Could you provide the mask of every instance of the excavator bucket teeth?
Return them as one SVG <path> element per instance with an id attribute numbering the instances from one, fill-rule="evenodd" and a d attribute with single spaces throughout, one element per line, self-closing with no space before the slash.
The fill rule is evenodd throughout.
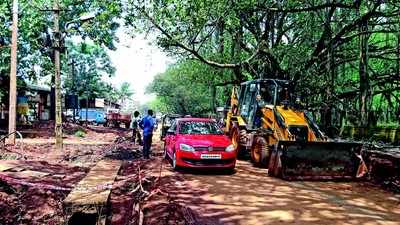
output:
<path id="1" fill-rule="evenodd" d="M 292 141 L 280 141 L 271 154 L 269 172 L 270 175 L 280 177 L 286 180 L 328 180 L 355 179 L 360 160 L 357 156 L 361 149 L 362 145 L 358 143 L 342 142 L 314 142 L 300 143 Z"/>

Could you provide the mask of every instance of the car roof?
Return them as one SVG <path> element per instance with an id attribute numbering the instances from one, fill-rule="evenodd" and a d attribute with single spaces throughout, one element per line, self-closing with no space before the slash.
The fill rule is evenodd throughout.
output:
<path id="1" fill-rule="evenodd" d="M 215 122 L 215 119 L 205 118 L 194 118 L 190 117 L 192 118 L 179 118 L 178 117 L 177 122 Z"/>

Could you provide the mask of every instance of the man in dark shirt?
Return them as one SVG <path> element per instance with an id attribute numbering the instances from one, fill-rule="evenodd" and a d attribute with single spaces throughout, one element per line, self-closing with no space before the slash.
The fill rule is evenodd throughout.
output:
<path id="1" fill-rule="evenodd" d="M 143 118 L 140 122 L 139 125 L 143 130 L 143 156 L 145 159 L 149 159 L 150 153 L 150 148 L 151 148 L 153 132 L 155 124 L 154 118 L 151 116 L 153 116 L 153 112 L 150 108 L 148 111 L 148 115 Z"/>

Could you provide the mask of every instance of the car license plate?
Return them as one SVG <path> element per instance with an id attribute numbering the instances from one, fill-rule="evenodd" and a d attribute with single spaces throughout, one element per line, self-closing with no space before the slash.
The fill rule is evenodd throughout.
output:
<path id="1" fill-rule="evenodd" d="M 201 154 L 201 159 L 221 159 L 221 154 Z"/>

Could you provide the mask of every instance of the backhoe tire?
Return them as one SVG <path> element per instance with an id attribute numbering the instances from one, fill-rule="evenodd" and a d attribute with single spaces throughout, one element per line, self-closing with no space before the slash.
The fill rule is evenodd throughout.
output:
<path id="1" fill-rule="evenodd" d="M 268 175 L 272 177 L 282 177 L 282 169 L 281 154 L 278 150 L 277 152 L 276 146 L 275 148 L 272 152 L 271 150 L 271 154 L 268 167 Z"/>
<path id="2" fill-rule="evenodd" d="M 251 160 L 255 166 L 262 168 L 268 168 L 269 159 L 271 152 L 270 147 L 269 147 L 267 142 L 266 142 L 265 138 L 261 137 L 255 137 L 255 139 L 253 145 L 251 149 Z"/>
<path id="3" fill-rule="evenodd" d="M 231 140 L 236 152 L 237 152 L 237 157 L 240 158 L 244 158 L 245 154 L 245 149 L 242 149 L 244 148 L 240 146 L 240 138 L 241 132 L 237 124 L 235 122 L 232 126 L 230 134 Z"/>

